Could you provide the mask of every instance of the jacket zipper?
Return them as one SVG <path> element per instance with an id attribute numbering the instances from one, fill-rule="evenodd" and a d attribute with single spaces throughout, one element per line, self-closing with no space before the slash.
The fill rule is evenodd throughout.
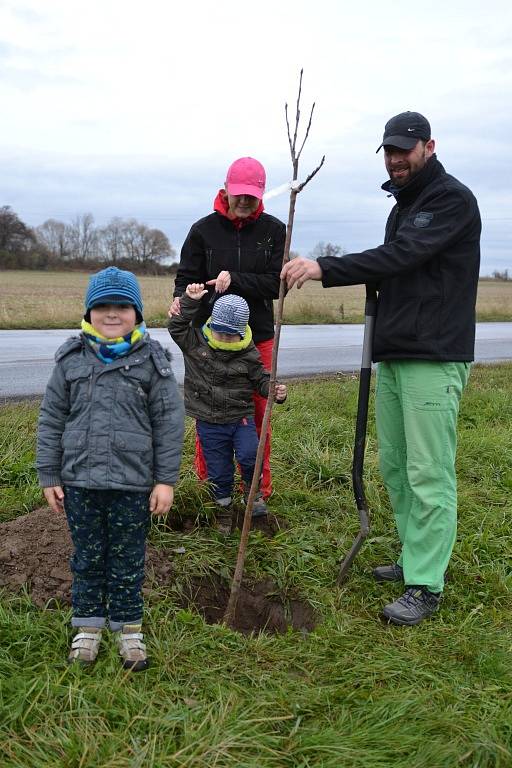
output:
<path id="1" fill-rule="evenodd" d="M 240 230 L 237 230 L 237 242 L 238 262 L 238 272 L 241 272 L 241 249 L 240 234 Z"/>

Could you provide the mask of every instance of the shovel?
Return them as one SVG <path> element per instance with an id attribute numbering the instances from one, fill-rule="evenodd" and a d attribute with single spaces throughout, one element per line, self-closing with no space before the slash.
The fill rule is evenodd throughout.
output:
<path id="1" fill-rule="evenodd" d="M 349 551 L 341 564 L 338 577 L 338 584 L 342 584 L 352 563 L 362 546 L 370 531 L 369 513 L 364 488 L 363 475 L 369 398 L 371 379 L 371 369 L 373 346 L 373 341 L 377 304 L 377 292 L 375 284 L 366 284 L 365 319 L 361 367 L 360 374 L 352 469 L 352 484 L 354 497 L 359 516 L 360 528 Z"/>

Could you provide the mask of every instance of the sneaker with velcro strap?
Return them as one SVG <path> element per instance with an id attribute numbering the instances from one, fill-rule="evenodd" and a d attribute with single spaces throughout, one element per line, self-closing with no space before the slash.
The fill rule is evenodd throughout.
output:
<path id="1" fill-rule="evenodd" d="M 120 631 L 116 632 L 119 649 L 119 653 L 123 660 L 123 667 L 128 670 L 135 671 L 142 671 L 148 668 L 149 662 L 146 651 L 146 646 L 143 641 L 143 635 L 140 624 L 125 624 Z"/>
<path id="2" fill-rule="evenodd" d="M 67 663 L 71 664 L 76 662 L 82 666 L 89 666 L 93 664 L 97 657 L 102 634 L 102 629 L 97 627 L 83 627 L 78 627 L 78 633 L 73 637 Z"/>
<path id="3" fill-rule="evenodd" d="M 425 619 L 429 617 L 438 609 L 441 599 L 441 593 L 433 593 L 424 586 L 409 586 L 401 597 L 384 607 L 382 612 L 385 619 L 389 622 L 397 625 L 412 626 L 418 624 Z"/>

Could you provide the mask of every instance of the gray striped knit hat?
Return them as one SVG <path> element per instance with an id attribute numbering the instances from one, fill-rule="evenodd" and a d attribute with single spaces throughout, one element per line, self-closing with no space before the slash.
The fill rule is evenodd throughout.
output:
<path id="1" fill-rule="evenodd" d="M 243 340 L 246 332 L 246 327 L 249 320 L 249 308 L 247 302 L 242 297 L 232 294 L 221 296 L 215 303 L 212 312 L 210 327 L 211 329 L 220 333 L 239 334 Z"/>

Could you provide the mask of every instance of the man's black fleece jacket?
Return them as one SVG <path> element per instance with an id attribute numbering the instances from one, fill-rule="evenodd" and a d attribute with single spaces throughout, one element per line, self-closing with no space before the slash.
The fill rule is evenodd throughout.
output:
<path id="1" fill-rule="evenodd" d="M 434 154 L 420 172 L 405 187 L 398 189 L 387 182 L 381 187 L 386 191 L 392 191 L 397 201 L 387 220 L 384 244 L 375 248 L 341 257 L 322 257 L 318 259 L 324 287 L 369 283 L 377 284 L 378 304 L 372 360 L 419 359 L 443 361 L 470 361 L 474 360 L 475 309 L 479 270 L 481 221 L 476 199 L 470 190 L 455 178 L 447 173 Z"/>

